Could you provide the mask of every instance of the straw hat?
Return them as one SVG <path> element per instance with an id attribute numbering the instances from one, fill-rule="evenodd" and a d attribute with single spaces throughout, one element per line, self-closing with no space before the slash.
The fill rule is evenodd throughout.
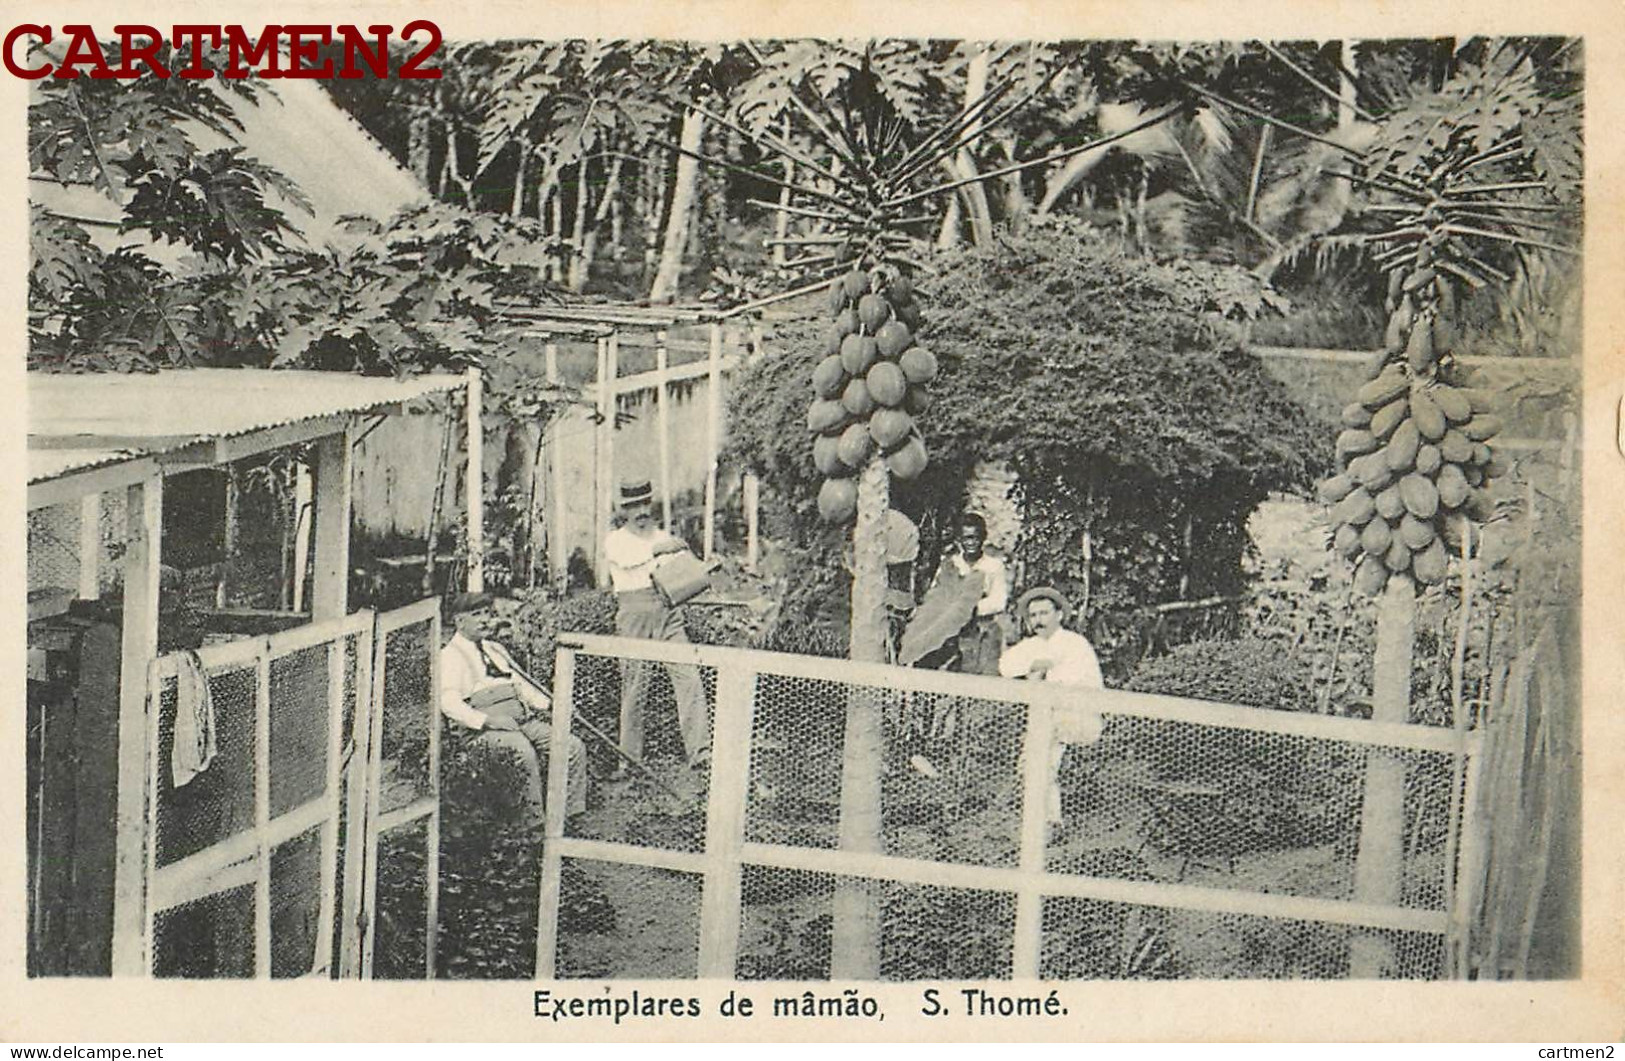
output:
<path id="1" fill-rule="evenodd" d="M 1059 611 L 1063 623 L 1070 619 L 1071 609 L 1065 597 L 1055 588 L 1048 586 L 1042 586 L 1027 590 L 1018 598 L 1016 612 L 1018 617 L 1025 618 L 1028 607 L 1034 600 L 1047 599 L 1054 603 Z"/>

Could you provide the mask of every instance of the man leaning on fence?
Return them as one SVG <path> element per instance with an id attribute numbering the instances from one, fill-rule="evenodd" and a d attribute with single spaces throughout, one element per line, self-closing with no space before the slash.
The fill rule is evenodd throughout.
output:
<path id="1" fill-rule="evenodd" d="M 493 599 L 484 593 L 462 593 L 448 598 L 445 604 L 446 621 L 455 629 L 440 653 L 440 707 L 454 739 L 481 753 L 511 756 L 521 767 L 522 800 L 533 821 L 540 824 L 544 813 L 544 783 L 551 740 L 551 704 L 547 695 L 520 675 L 506 649 L 496 641 L 487 639 L 495 613 Z M 566 814 L 571 816 L 586 809 L 588 773 L 585 747 L 579 737 L 569 737 Z"/>
<path id="2" fill-rule="evenodd" d="M 684 543 L 654 523 L 652 484 L 646 480 L 621 484 L 620 505 L 624 523 L 608 535 L 603 549 L 617 603 L 616 632 L 621 636 L 687 643 L 688 639 L 680 614 L 668 603 L 654 583 L 654 571 L 670 556 L 687 550 Z M 700 671 L 690 665 L 666 664 L 676 702 L 679 728 L 687 762 L 696 768 L 708 761 L 710 754 L 710 721 Z M 627 660 L 623 669 L 620 746 L 626 758 L 641 762 L 644 739 L 646 696 L 651 685 L 652 665 L 645 660 Z M 623 766 L 616 776 L 625 776 Z"/>
<path id="3" fill-rule="evenodd" d="M 1031 634 L 1005 650 L 999 660 L 999 673 L 1006 677 L 1067 684 L 1092 689 L 1105 688 L 1095 651 L 1085 636 L 1063 628 L 1069 609 L 1064 596 L 1050 586 L 1028 590 L 1018 601 L 1017 613 Z M 1054 824 L 1062 819 L 1059 774 L 1067 745 L 1091 745 L 1102 735 L 1103 725 L 1100 714 L 1087 710 L 1082 703 L 1069 703 L 1053 712 L 1053 737 L 1049 766 L 1051 778 L 1047 798 L 1047 819 Z"/>

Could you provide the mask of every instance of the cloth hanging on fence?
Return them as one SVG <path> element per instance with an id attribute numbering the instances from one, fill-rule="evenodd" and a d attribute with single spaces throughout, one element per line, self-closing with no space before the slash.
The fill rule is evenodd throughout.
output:
<path id="1" fill-rule="evenodd" d="M 177 788 L 183 787 L 208 768 L 217 754 L 216 716 L 208 679 L 198 653 L 191 651 L 184 653 L 177 677 L 177 699 L 171 762 L 173 785 Z"/>

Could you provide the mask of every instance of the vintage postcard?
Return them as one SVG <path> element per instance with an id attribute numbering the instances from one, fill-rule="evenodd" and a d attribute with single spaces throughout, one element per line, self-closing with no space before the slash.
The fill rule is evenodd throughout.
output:
<path id="1" fill-rule="evenodd" d="M 10 119 L 0 215 L 16 249 L 5 287 L 14 541 L 8 646 L 0 1038 L 22 1042 L 377 1040 L 1609 1041 L 1621 1036 L 1620 653 L 1621 363 L 1618 351 L 1620 30 L 1591 8 L 1041 4 L 468 6 L 322 3 L 289 9 L 95 5 L 4 19 L 0 107 Z"/>

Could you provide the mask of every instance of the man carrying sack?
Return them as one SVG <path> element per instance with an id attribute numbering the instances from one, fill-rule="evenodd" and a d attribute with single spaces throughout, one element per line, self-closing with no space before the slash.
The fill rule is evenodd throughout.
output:
<path id="1" fill-rule="evenodd" d="M 685 552 L 687 546 L 655 524 L 651 483 L 646 480 L 621 484 L 620 507 L 624 523 L 606 537 L 604 553 L 617 603 L 616 631 L 620 636 L 686 643 L 688 639 L 679 613 L 668 602 L 654 583 L 655 570 L 670 559 Z M 703 765 L 710 757 L 710 722 L 701 676 L 694 666 L 665 664 L 676 699 L 678 721 L 687 762 L 692 768 Z M 653 664 L 643 660 L 627 660 L 623 669 L 620 747 L 626 757 L 638 762 L 642 759 L 645 719 L 644 710 Z"/>
<path id="2" fill-rule="evenodd" d="M 523 768 L 523 800 L 535 823 L 543 821 L 545 798 L 544 780 L 551 742 L 551 702 L 545 693 L 521 677 L 506 649 L 488 637 L 494 617 L 494 600 L 486 593 L 461 593 L 448 598 L 445 605 L 446 619 L 455 629 L 440 653 L 440 708 L 455 736 L 485 750 L 499 750 L 518 760 Z M 569 737 L 567 776 L 566 815 L 574 815 L 586 809 L 588 780 L 586 750 L 580 738 Z"/>

